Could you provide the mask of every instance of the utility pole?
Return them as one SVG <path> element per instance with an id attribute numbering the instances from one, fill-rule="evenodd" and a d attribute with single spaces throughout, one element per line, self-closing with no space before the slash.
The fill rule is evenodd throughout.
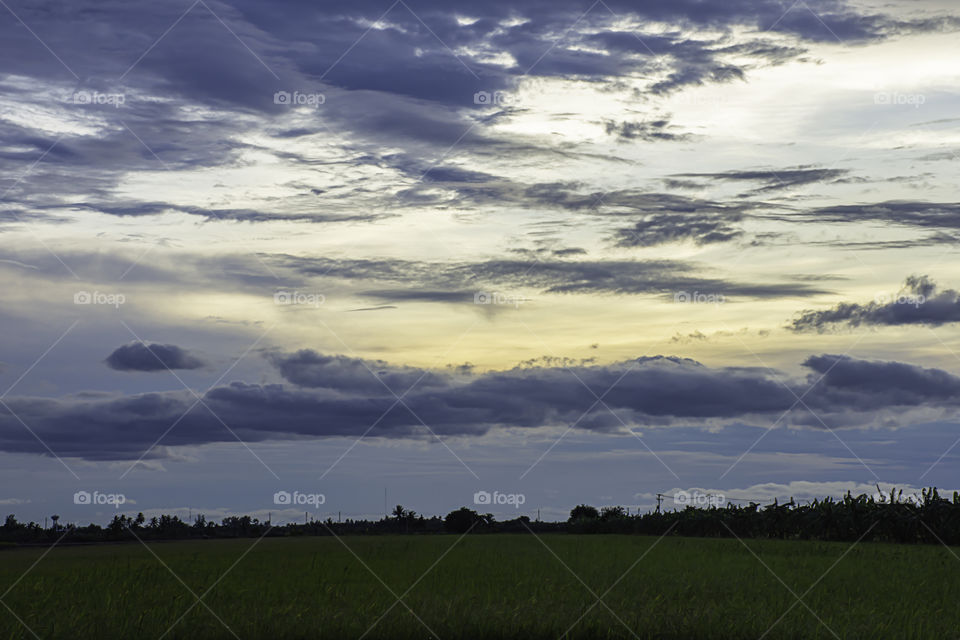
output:
<path id="1" fill-rule="evenodd" d="M 661 503 L 664 496 L 663 494 L 658 493 L 657 496 L 657 506 L 656 513 L 660 514 L 661 510 Z"/>

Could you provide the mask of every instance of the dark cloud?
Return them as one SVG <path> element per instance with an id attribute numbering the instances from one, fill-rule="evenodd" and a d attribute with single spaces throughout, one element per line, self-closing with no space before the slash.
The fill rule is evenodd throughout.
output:
<path id="1" fill-rule="evenodd" d="M 717 294 L 733 298 L 770 298 L 817 295 L 826 291 L 803 282 L 743 282 L 699 275 L 700 265 L 676 260 L 568 260 L 546 259 L 518 260 L 492 260 L 483 262 L 437 263 L 397 260 L 307 258 L 292 256 L 274 256 L 269 259 L 278 267 L 294 271 L 305 277 L 316 276 L 397 284 L 391 288 L 365 289 L 365 295 L 388 301 L 415 300 L 434 302 L 472 302 L 477 291 L 500 291 L 532 288 L 544 293 L 663 294 L 671 297 L 678 291 L 694 291 Z"/>
<path id="2" fill-rule="evenodd" d="M 301 387 L 334 389 L 344 391 L 373 394 L 378 395 L 393 389 L 399 394 L 416 385 L 423 389 L 447 384 L 446 379 L 438 374 L 409 367 L 394 367 L 383 361 L 367 361 L 341 356 L 326 356 L 310 350 L 301 350 L 291 354 L 269 354 L 269 359 L 284 379 Z"/>
<path id="3" fill-rule="evenodd" d="M 615 136 L 622 142 L 637 140 L 649 142 L 686 140 L 691 137 L 687 134 L 673 132 L 669 120 L 661 119 L 657 120 L 635 122 L 625 121 L 621 122 L 605 121 L 604 126 L 607 135 Z"/>
<path id="4" fill-rule="evenodd" d="M 764 207 L 763 203 L 746 201 L 724 202 L 669 193 L 653 192 L 636 189 L 623 189 L 604 191 L 584 191 L 581 184 L 573 182 L 560 182 L 525 184 L 513 181 L 507 178 L 484 175 L 484 179 L 450 182 L 443 185 L 455 190 L 454 194 L 437 195 L 435 185 L 415 185 L 400 195 L 421 204 L 427 201 L 436 205 L 462 205 L 464 200 L 479 204 L 514 205 L 526 208 L 547 208 L 614 217 L 657 214 L 709 214 L 742 216 L 746 212 Z"/>
<path id="5" fill-rule="evenodd" d="M 438 166 L 440 167 L 430 167 L 423 175 L 424 179 L 431 182 L 468 183 L 481 183 L 494 181 L 499 178 L 490 174 L 454 167 Z"/>
<path id="6" fill-rule="evenodd" d="M 678 292 L 713 294 L 731 301 L 804 297 L 833 293 L 823 280 L 804 275 L 737 277 L 722 273 L 717 267 L 706 263 L 668 259 L 628 260 L 590 259 L 567 253 L 557 256 L 548 251 L 525 255 L 523 259 L 433 262 L 387 258 L 340 258 L 264 253 L 238 253 L 209 256 L 178 252 L 141 261 L 136 247 L 125 253 L 94 253 L 65 250 L 56 252 L 59 258 L 41 250 L 8 253 L 8 259 L 32 266 L 27 270 L 11 262 L 0 262 L 0 270 L 16 270 L 17 277 L 42 278 L 70 276 L 60 259 L 84 280 L 97 283 L 123 277 L 130 287 L 146 284 L 164 287 L 179 286 L 270 297 L 279 290 L 299 290 L 337 297 L 359 295 L 388 304 L 406 301 L 419 301 L 458 304 L 473 304 L 476 293 L 483 291 L 515 297 L 554 294 L 656 295 L 672 301 Z"/>
<path id="7" fill-rule="evenodd" d="M 960 229 L 960 203 L 943 203 L 919 201 L 887 201 L 871 204 L 838 205 L 820 208 L 803 215 L 813 221 L 843 223 L 861 223 L 865 221 L 882 222 L 890 224 L 927 228 Z"/>
<path id="8" fill-rule="evenodd" d="M 8 397 L 9 408 L 58 454 L 98 460 L 136 459 L 167 430 L 162 446 L 187 446 L 234 440 L 220 420 L 247 442 L 336 436 L 384 438 L 422 438 L 431 434 L 424 425 L 440 436 L 479 436 L 498 428 L 567 427 L 606 432 L 622 431 L 625 425 L 772 424 L 785 413 L 787 423 L 818 428 L 872 424 L 879 413 L 889 417 L 919 408 L 953 413 L 960 403 L 960 378 L 946 372 L 898 362 L 878 362 L 833 355 L 812 356 L 804 364 L 811 372 L 806 381 L 792 380 L 776 372 L 746 368 L 710 368 L 689 359 L 657 356 L 606 365 L 572 362 L 534 362 L 514 369 L 475 374 L 468 368 L 435 371 L 304 351 L 291 354 L 275 353 L 269 356 L 286 384 L 231 383 L 211 389 L 203 397 L 203 405 L 194 406 L 193 397 L 185 392 L 150 393 L 118 397 L 100 393 L 57 398 Z M 0 451 L 48 453 L 8 410 L 0 410 Z M 161 447 L 147 457 L 163 457 L 167 452 Z M 595 403 L 601 395 L 606 406 Z M 803 407 L 796 399 L 803 394 Z"/>
<path id="9" fill-rule="evenodd" d="M 74 123 L 62 137 L 44 128 L 45 119 L 3 120 L 0 133 L 9 148 L 0 154 L 0 172 L 20 175 L 19 166 L 46 152 L 45 160 L 7 198 L 24 205 L 96 202 L 107 210 L 120 177 L 134 171 L 178 170 L 238 164 L 245 150 L 257 149 L 250 132 L 284 141 L 332 131 L 350 138 L 349 151 L 356 158 L 397 148 L 420 163 L 453 145 L 494 156 L 562 152 L 495 134 L 487 124 L 511 107 L 473 104 L 476 92 L 512 91 L 521 78 L 533 76 L 584 80 L 609 90 L 634 91 L 639 87 L 613 82 L 617 78 L 649 79 L 644 94 L 662 94 L 688 86 L 743 80 L 752 68 L 803 58 L 806 43 L 841 40 L 846 44 L 877 41 L 908 31 L 941 31 L 957 27 L 955 20 L 931 16 L 906 22 L 838 0 L 814 0 L 792 6 L 779 0 L 685 0 L 678 2 L 611 0 L 588 9 L 575 0 L 477 3 L 417 0 L 386 6 L 374 0 L 314 3 L 286 0 L 266 8 L 251 0 L 217 0 L 186 6 L 81 1 L 74 3 L 23 3 L 14 8 L 29 30 L 13 18 L 0 25 L 0 72 L 5 96 L 18 102 L 9 109 L 24 111 L 37 103 L 58 112 L 53 117 Z M 290 108 L 273 100 L 277 91 L 325 94 L 326 102 L 296 126 L 279 124 Z M 678 139 L 664 119 L 639 122 L 610 122 L 611 133 L 627 139 L 658 140 Z M 123 106 L 72 101 L 76 91 L 124 95 Z M 293 151 L 271 151 L 282 157 L 318 163 Z M 258 212 L 239 215 L 238 220 L 275 219 Z"/>
<path id="10" fill-rule="evenodd" d="M 183 369 L 196 369 L 204 366 L 204 362 L 186 350 L 175 345 L 163 344 L 145 344 L 141 342 L 135 342 L 117 348 L 106 358 L 105 362 L 110 368 L 120 371 L 159 371 Z"/>
<path id="11" fill-rule="evenodd" d="M 849 172 L 841 169 L 829 169 L 802 166 L 773 169 L 753 170 L 734 170 L 722 172 L 704 173 L 687 173 L 675 174 L 675 177 L 686 178 L 707 178 L 713 180 L 759 182 L 763 185 L 755 190 L 759 192 L 781 190 L 821 182 L 834 182 L 845 176 Z"/>
<path id="12" fill-rule="evenodd" d="M 37 207 L 42 210 L 59 210 L 63 209 L 86 210 L 121 217 L 135 217 L 159 215 L 170 213 L 180 213 L 205 218 L 209 220 L 224 220 L 246 222 L 289 221 L 321 223 L 371 221 L 390 216 L 385 213 L 347 213 L 341 214 L 321 212 L 297 213 L 289 213 L 241 209 L 206 208 L 159 202 L 107 202 L 103 203 L 75 202 L 66 207 L 60 204 Z"/>
<path id="13" fill-rule="evenodd" d="M 741 216 L 730 216 L 726 218 L 685 216 L 681 215 L 667 215 L 663 214 L 649 217 L 629 227 L 618 229 L 615 236 L 615 245 L 623 247 L 647 247 L 685 240 L 689 240 L 699 245 L 728 242 L 741 237 L 744 231 L 730 223 L 740 220 Z"/>
<path id="14" fill-rule="evenodd" d="M 954 244 L 960 242 L 959 237 L 943 232 L 937 232 L 918 238 L 895 240 L 885 240 L 863 241 L 847 240 L 841 237 L 827 241 L 812 242 L 808 244 L 828 246 L 841 249 L 860 250 L 911 249 L 922 247 L 932 247 L 937 245 Z"/>
<path id="15" fill-rule="evenodd" d="M 585 249 L 577 247 L 566 247 L 568 248 L 555 249 L 551 251 L 551 254 L 558 257 L 563 257 L 579 255 L 585 255 L 588 253 Z"/>
<path id="16" fill-rule="evenodd" d="M 701 62 L 696 64 L 685 64 L 670 73 L 667 79 L 656 83 L 651 87 L 651 91 L 656 94 L 665 94 L 687 86 L 698 86 L 710 83 L 726 83 L 738 80 L 746 80 L 745 70 L 735 65 L 714 62 L 707 64 Z"/>
<path id="17" fill-rule="evenodd" d="M 864 303 L 843 302 L 827 310 L 805 310 L 791 323 L 791 328 L 796 332 L 809 331 L 825 332 L 839 327 L 917 325 L 928 325 L 937 326 L 949 323 L 960 322 L 960 292 L 952 289 L 938 290 L 937 285 L 927 276 L 909 276 L 900 291 L 894 295 L 878 294 L 877 299 Z"/>
<path id="18" fill-rule="evenodd" d="M 618 246 L 650 246 L 689 239 L 699 244 L 727 242 L 745 235 L 738 224 L 768 206 L 764 203 L 739 199 L 731 203 L 667 193 L 647 192 L 632 189 L 590 192 L 583 192 L 576 183 L 540 183 L 526 185 L 485 174 L 476 175 L 468 174 L 469 180 L 446 181 L 444 185 L 451 193 L 437 193 L 432 182 L 427 180 L 403 192 L 400 197 L 410 205 L 462 206 L 464 201 L 502 207 L 509 204 L 525 208 L 548 208 L 610 218 L 637 218 L 636 222 L 613 230 L 613 243 Z M 696 183 L 684 183 L 684 187 L 699 187 Z M 797 185 L 804 178 L 792 176 Z M 458 171 L 451 176 L 461 177 Z M 445 170 L 440 176 L 448 176 Z"/>
<path id="19" fill-rule="evenodd" d="M 679 180 L 670 178 L 662 179 L 663 185 L 670 189 L 701 190 L 706 188 L 706 185 L 695 181 L 687 180 Z"/>
<path id="20" fill-rule="evenodd" d="M 882 395 L 886 397 L 884 406 L 904 406 L 943 402 L 954 404 L 960 396 L 960 378 L 940 369 L 927 369 L 902 362 L 875 362 L 856 359 L 849 356 L 825 354 L 808 358 L 803 365 L 823 377 L 824 393 L 830 396 L 830 401 L 841 406 L 869 411 L 868 398 Z"/>

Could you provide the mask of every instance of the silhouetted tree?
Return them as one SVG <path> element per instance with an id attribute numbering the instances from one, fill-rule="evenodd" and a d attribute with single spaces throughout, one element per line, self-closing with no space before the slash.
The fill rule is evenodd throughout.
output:
<path id="1" fill-rule="evenodd" d="M 628 515 L 623 506 L 609 506 L 607 507 L 603 507 L 600 512 L 600 520 L 604 522 L 626 518 Z"/>
<path id="2" fill-rule="evenodd" d="M 597 520 L 600 516 L 598 510 L 594 507 L 582 504 L 575 507 L 571 510 L 568 522 L 575 522 L 581 520 Z"/>
<path id="3" fill-rule="evenodd" d="M 475 526 L 488 521 L 488 517 L 492 523 L 492 515 L 481 516 L 476 512 L 465 507 L 459 509 L 448 513 L 444 520 L 444 526 L 447 531 L 454 533 L 465 533 Z"/>
<path id="4" fill-rule="evenodd" d="M 275 536 L 384 534 L 401 531 L 429 533 L 500 532 L 523 533 L 532 528 L 536 533 L 561 532 L 592 534 L 620 533 L 714 537 L 738 537 L 915 543 L 960 545 L 960 491 L 944 497 L 934 487 L 904 498 L 902 492 L 881 493 L 878 486 L 878 495 L 847 495 L 839 499 L 829 497 L 800 504 L 795 501 L 740 504 L 730 501 L 724 505 L 631 515 L 625 508 L 613 506 L 599 510 L 583 503 L 572 510 L 568 522 L 533 522 L 525 515 L 498 524 L 492 514 L 481 514 L 464 507 L 441 517 L 425 518 L 399 505 L 393 516 L 374 521 L 347 519 L 343 523 L 327 517 L 326 522 L 294 523 L 273 527 L 250 516 L 228 517 L 218 524 L 199 515 L 191 526 L 174 516 L 163 515 L 146 520 L 140 513 L 134 518 L 117 513 L 108 525 L 61 526 L 56 518 L 53 529 L 36 522 L 20 523 L 12 513 L 0 524 L 0 547 L 18 544 L 53 544 L 64 534 L 68 542 L 96 542 L 133 540 L 133 534 L 146 540 Z"/>

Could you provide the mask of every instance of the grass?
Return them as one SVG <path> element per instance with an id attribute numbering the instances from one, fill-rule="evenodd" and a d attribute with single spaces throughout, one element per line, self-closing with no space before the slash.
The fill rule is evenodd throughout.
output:
<path id="1" fill-rule="evenodd" d="M 30 548 L 0 550 L 0 594 L 12 587 L 2 600 L 11 610 L 0 607 L 0 638 L 34 638 L 28 627 L 41 638 L 242 638 L 418 638 L 474 638 L 614 638 L 717 639 L 750 638 L 811 638 L 957 638 L 960 627 L 960 561 L 945 547 L 831 543 L 746 540 L 756 557 L 737 540 L 678 538 L 657 539 L 637 536 L 505 535 L 479 536 L 389 536 L 271 539 L 174 542 L 55 548 L 29 571 L 46 549 Z M 199 605 L 191 591 L 205 598 Z"/>

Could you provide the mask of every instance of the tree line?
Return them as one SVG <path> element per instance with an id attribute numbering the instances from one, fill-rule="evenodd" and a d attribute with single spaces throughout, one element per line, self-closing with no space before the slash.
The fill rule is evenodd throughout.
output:
<path id="1" fill-rule="evenodd" d="M 842 499 L 824 498 L 802 504 L 793 500 L 783 503 L 736 505 L 732 503 L 702 509 L 689 506 L 680 510 L 656 511 L 633 515 L 620 506 L 598 508 L 581 504 L 572 509 L 566 522 L 542 522 L 525 516 L 498 522 L 492 514 L 481 514 L 464 506 L 443 516 L 425 517 L 398 504 L 391 515 L 378 520 L 315 520 L 277 525 L 248 516 L 230 516 L 217 522 L 198 515 L 191 524 L 169 514 L 147 518 L 141 512 L 135 516 L 117 514 L 106 526 L 61 524 L 55 515 L 51 527 L 19 522 L 14 515 L 8 515 L 0 529 L 0 545 L 105 542 L 147 540 L 343 535 L 474 533 L 555 533 L 665 535 L 848 541 L 859 540 L 904 543 L 941 543 L 960 546 L 960 493 L 954 492 L 951 498 L 941 496 L 935 487 L 907 499 L 900 493 L 854 496 L 848 492 Z"/>

